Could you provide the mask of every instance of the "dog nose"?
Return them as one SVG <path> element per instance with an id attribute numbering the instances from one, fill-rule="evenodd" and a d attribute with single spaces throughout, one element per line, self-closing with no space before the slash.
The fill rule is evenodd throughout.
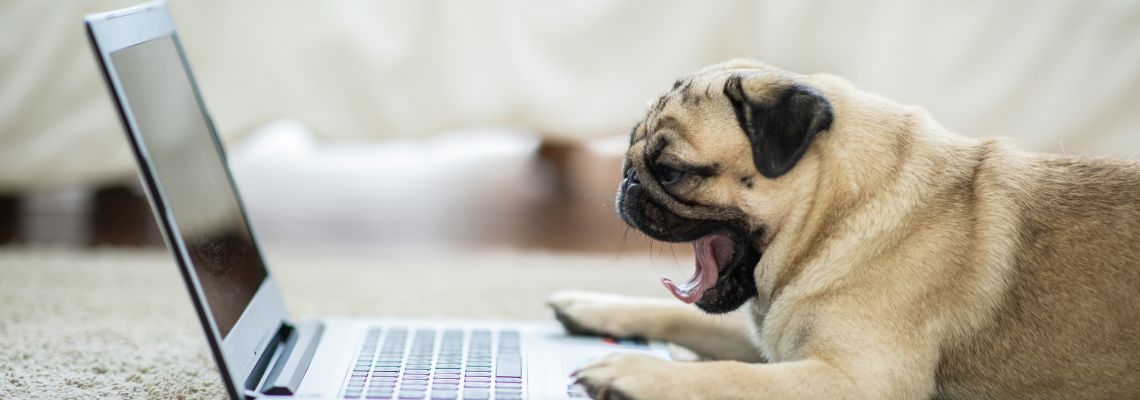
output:
<path id="1" fill-rule="evenodd" d="M 631 183 L 635 183 L 640 184 L 637 174 L 636 170 L 631 167 L 627 167 L 624 173 L 624 179 Z"/>

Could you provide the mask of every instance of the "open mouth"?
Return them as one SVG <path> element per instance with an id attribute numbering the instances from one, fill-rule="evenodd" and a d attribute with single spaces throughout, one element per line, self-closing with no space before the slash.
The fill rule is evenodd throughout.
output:
<path id="1" fill-rule="evenodd" d="M 750 229 L 742 223 L 737 211 L 721 210 L 722 218 L 711 220 L 688 219 L 677 215 L 651 200 L 643 187 L 627 177 L 619 191 L 618 200 L 618 213 L 627 224 L 654 239 L 672 243 L 689 242 L 694 246 L 696 262 L 694 274 L 685 282 L 680 284 L 665 276 L 660 280 L 671 294 L 682 302 L 695 305 L 706 312 L 717 314 L 733 311 L 757 295 L 754 272 L 762 256 L 761 244 L 755 240 L 763 235 L 762 229 Z"/>
<path id="2" fill-rule="evenodd" d="M 721 233 L 714 233 L 702 237 L 691 242 L 694 248 L 696 262 L 695 271 L 688 281 L 680 285 L 676 284 L 673 280 L 667 277 L 662 277 L 661 281 L 664 285 L 676 298 L 685 303 L 690 304 L 700 301 L 706 291 L 716 286 L 723 272 L 730 266 L 735 251 L 736 243 L 728 235 Z"/>

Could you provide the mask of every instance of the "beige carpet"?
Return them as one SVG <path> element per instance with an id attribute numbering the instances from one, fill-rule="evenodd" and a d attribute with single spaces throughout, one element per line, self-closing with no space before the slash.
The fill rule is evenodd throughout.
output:
<path id="1" fill-rule="evenodd" d="M 225 395 L 187 294 L 171 258 L 164 252 L 105 249 L 90 251 L 52 249 L 0 248 L 0 399 L 49 398 L 221 398 Z M 656 280 L 661 273 L 680 276 L 691 273 L 690 260 L 675 260 L 671 253 L 657 259 L 646 256 L 587 256 L 499 251 L 466 252 L 404 251 L 383 256 L 314 254 L 294 255 L 271 252 L 270 260 L 293 315 L 426 316 L 433 317 L 548 318 L 543 299 L 553 291 L 570 288 L 660 296 L 665 293 Z"/>

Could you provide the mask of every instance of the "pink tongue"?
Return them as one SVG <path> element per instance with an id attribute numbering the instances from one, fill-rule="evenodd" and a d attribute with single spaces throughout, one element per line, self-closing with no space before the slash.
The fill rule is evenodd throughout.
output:
<path id="1" fill-rule="evenodd" d="M 677 285 L 674 281 L 667 277 L 662 277 L 661 281 L 665 286 L 675 297 L 683 302 L 690 304 L 698 301 L 702 298 L 705 291 L 713 287 L 717 282 L 720 270 L 729 262 L 733 252 L 734 242 L 724 234 L 711 234 L 692 242 L 696 258 L 696 271 L 689 281 L 681 285 Z"/>

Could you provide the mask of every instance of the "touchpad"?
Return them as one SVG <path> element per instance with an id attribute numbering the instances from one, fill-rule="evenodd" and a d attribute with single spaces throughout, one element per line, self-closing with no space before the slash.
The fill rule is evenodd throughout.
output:
<path id="1" fill-rule="evenodd" d="M 643 340 L 619 339 L 608 337 L 570 336 L 560 335 L 552 341 L 559 347 L 558 353 L 562 355 L 561 360 L 562 369 L 565 376 L 604 356 L 615 353 L 633 353 L 650 354 L 661 356 L 661 352 L 649 343 Z"/>

